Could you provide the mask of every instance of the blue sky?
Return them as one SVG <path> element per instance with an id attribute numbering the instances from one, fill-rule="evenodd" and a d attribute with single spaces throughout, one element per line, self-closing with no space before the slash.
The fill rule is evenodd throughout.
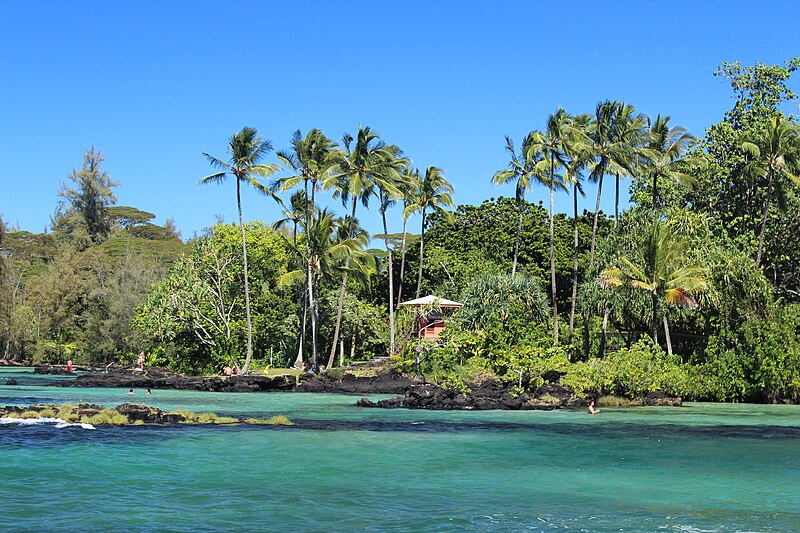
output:
<path id="1" fill-rule="evenodd" d="M 527 131 L 543 127 L 547 115 L 560 106 L 573 113 L 591 112 L 600 99 L 621 99 L 649 115 L 666 114 L 698 136 L 733 104 L 727 81 L 711 75 L 722 61 L 780 63 L 799 53 L 796 37 L 800 6 L 797 2 L 530 2 L 408 1 L 384 2 L 148 1 L 128 2 L 0 0 L 0 212 L 8 223 L 36 233 L 44 229 L 56 204 L 58 187 L 73 167 L 80 167 L 84 150 L 94 144 L 106 157 L 105 167 L 121 185 L 115 190 L 120 203 L 155 213 L 159 223 L 172 216 L 185 239 L 213 224 L 218 213 L 228 221 L 236 221 L 234 183 L 199 187 L 196 180 L 211 172 L 201 152 L 224 156 L 228 136 L 246 125 L 254 127 L 277 148 L 287 148 L 293 131 L 318 127 L 335 140 L 368 124 L 388 142 L 399 145 L 419 168 L 438 165 L 456 188 L 456 203 L 476 204 L 489 197 L 514 195 L 512 187 L 497 188 L 490 183 L 491 174 L 507 165 L 503 135 L 510 135 L 517 143 Z M 243 196 L 244 218 L 274 221 L 279 214 L 272 201 L 249 192 Z M 360 216 L 370 231 L 380 231 L 376 213 Z M 613 211 L 613 186 L 605 191 L 604 209 Z M 556 208 L 571 211 L 571 198 L 562 194 Z M 583 206 L 592 210 L 594 192 L 589 188 Z M 528 199 L 546 200 L 546 190 L 535 190 Z M 401 220 L 397 209 L 390 230 L 400 230 Z"/>

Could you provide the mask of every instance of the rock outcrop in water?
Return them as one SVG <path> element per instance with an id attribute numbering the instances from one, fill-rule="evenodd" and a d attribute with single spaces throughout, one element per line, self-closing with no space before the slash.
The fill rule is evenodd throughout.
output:
<path id="1" fill-rule="evenodd" d="M 110 409 L 100 405 L 84 403 L 74 404 L 54 405 L 10 406 L 0 407 L 0 418 L 47 419 L 59 419 L 68 423 L 79 423 L 97 425 L 145 425 L 200 424 L 236 424 L 241 423 L 279 425 L 291 425 L 287 418 L 281 416 L 266 420 L 247 418 L 246 419 L 220 416 L 210 413 L 194 413 L 187 411 L 166 412 L 154 407 L 141 404 L 122 404 Z"/>
<path id="2" fill-rule="evenodd" d="M 58 366 L 51 366 L 43 365 L 41 366 L 37 366 L 33 369 L 35 374 L 46 375 L 74 375 L 74 372 L 66 370 L 66 367 Z"/>

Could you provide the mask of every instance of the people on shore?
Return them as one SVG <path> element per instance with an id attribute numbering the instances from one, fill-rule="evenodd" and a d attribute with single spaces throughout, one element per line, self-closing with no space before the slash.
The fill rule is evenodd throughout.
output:
<path id="1" fill-rule="evenodd" d="M 233 370 L 232 367 L 228 366 L 225 366 L 223 370 L 224 375 L 228 376 L 229 377 L 233 374 Z"/>
<path id="2" fill-rule="evenodd" d="M 596 408 L 595 407 L 595 403 L 593 400 L 589 402 L 587 410 L 588 414 L 592 415 L 600 413 L 600 409 Z"/>

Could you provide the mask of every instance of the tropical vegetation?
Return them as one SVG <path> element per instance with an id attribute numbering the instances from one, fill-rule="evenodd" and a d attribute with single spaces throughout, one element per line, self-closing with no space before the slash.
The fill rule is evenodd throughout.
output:
<path id="1" fill-rule="evenodd" d="M 103 155 L 92 147 L 84 154 L 82 167 L 67 174 L 48 232 L 36 234 L 0 222 L 0 357 L 10 360 L 95 365 L 132 362 L 140 349 L 146 351 L 148 362 L 185 372 L 218 372 L 225 367 L 310 366 L 328 369 L 375 357 L 389 357 L 395 368 L 460 389 L 465 381 L 496 378 L 526 390 L 553 383 L 587 394 L 629 396 L 657 390 L 694 399 L 729 401 L 800 401 L 800 127 L 786 104 L 796 99 L 790 85 L 800 57 L 779 65 L 724 63 L 715 74 L 729 80 L 735 97 L 733 107 L 703 134 L 688 132 L 666 113 L 648 118 L 627 101 L 601 100 L 592 112 L 573 113 L 559 107 L 516 146 L 510 136 L 496 146 L 508 154 L 508 166 L 485 178 L 487 190 L 515 187 L 509 197 L 493 197 L 478 205 L 456 205 L 455 177 L 434 163 L 416 168 L 408 155 L 367 125 L 335 142 L 319 129 L 295 132 L 279 151 L 248 126 L 230 136 L 225 159 L 203 154 L 215 171 L 199 183 L 235 181 L 238 224 L 218 223 L 184 242 L 171 221 L 153 225 L 154 214 L 116 204 L 116 183 L 103 168 Z M 439 340 L 417 340 L 413 312 L 400 302 L 430 293 L 464 303 L 458 311 L 426 309 L 444 314 L 448 324 Z M 281 212 L 278 220 L 244 223 L 240 190 L 242 183 L 255 188 Z M 380 214 L 382 234 L 369 235 L 357 217 L 368 208 Z M 614 216 L 600 210 L 604 182 L 614 178 Z M 554 210 L 556 195 L 572 196 L 572 214 Z M 586 206 L 582 191 L 586 182 L 596 182 L 597 198 Z M 620 185 L 627 184 L 631 204 L 621 201 Z M 527 200 L 539 193 L 548 205 Z"/>

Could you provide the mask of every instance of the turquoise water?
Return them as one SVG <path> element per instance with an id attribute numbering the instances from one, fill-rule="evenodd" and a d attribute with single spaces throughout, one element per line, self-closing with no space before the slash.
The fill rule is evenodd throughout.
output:
<path id="1" fill-rule="evenodd" d="M 358 409 L 353 396 L 312 394 L 230 394 L 156 390 L 151 397 L 138 392 L 131 400 L 126 390 L 42 387 L 51 378 L 0 368 L 0 405 L 86 401 L 111 405 L 133 400 L 166 409 L 182 408 L 236 415 L 287 415 L 296 425 L 289 428 L 254 426 L 218 427 L 102 427 L 95 430 L 46 426 L 0 426 L 0 530 L 125 531 L 663 531 L 797 531 L 800 526 L 800 406 L 693 404 L 680 408 L 605 409 L 596 417 L 580 411 L 528 412 L 442 412 Z M 21 385 L 2 385 L 13 375 Z"/>

